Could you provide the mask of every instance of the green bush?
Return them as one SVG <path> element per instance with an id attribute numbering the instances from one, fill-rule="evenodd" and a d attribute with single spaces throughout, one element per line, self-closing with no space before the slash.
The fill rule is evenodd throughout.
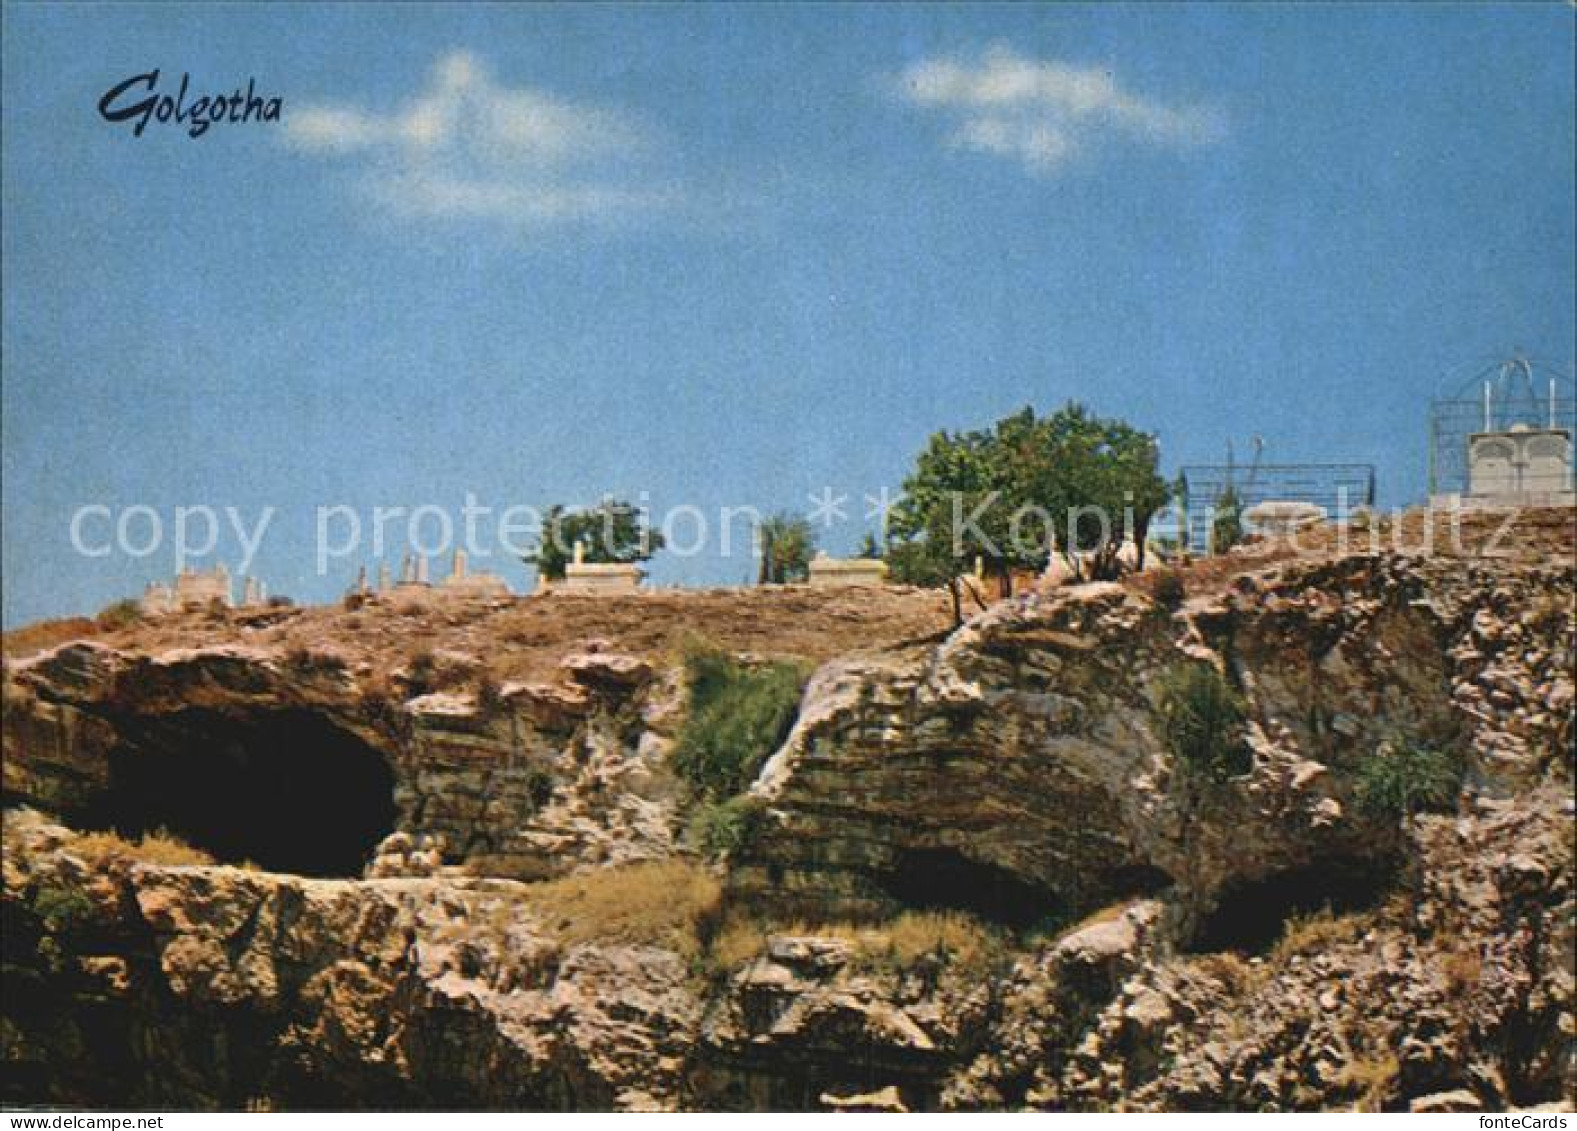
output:
<path id="1" fill-rule="evenodd" d="M 786 737 L 796 716 L 804 675 L 797 664 L 778 662 L 759 667 L 746 666 L 725 653 L 707 648 L 691 648 L 683 659 L 689 687 L 689 711 L 673 751 L 673 767 L 698 795 L 715 800 L 731 797 L 744 789 L 754 778 L 768 756 Z"/>
<path id="2" fill-rule="evenodd" d="M 1452 752 L 1402 743 L 1383 746 L 1359 769 L 1356 794 L 1360 810 L 1375 817 L 1401 818 L 1420 812 L 1448 812 L 1454 810 L 1465 771 L 1463 760 Z"/>
<path id="3" fill-rule="evenodd" d="M 557 784 L 551 773 L 539 766 L 528 771 L 525 781 L 526 792 L 536 811 L 539 811 L 551 802 Z"/>
<path id="4" fill-rule="evenodd" d="M 1186 586 L 1180 573 L 1173 568 L 1159 573 L 1156 577 L 1152 592 L 1157 606 L 1168 611 L 1176 611 L 1186 600 Z"/>
<path id="5" fill-rule="evenodd" d="M 1216 512 L 1212 525 L 1210 543 L 1210 551 L 1215 554 L 1225 553 L 1243 541 L 1245 533 L 1241 515 L 1242 509 L 1241 501 L 1235 490 L 1229 487 L 1216 501 Z"/>
<path id="6" fill-rule="evenodd" d="M 91 918 L 94 906 L 90 898 L 80 890 L 62 883 L 47 882 L 40 885 L 33 894 L 31 899 L 32 909 L 43 922 L 45 929 L 51 932 L 67 931 Z"/>
<path id="7" fill-rule="evenodd" d="M 478 711 L 484 718 L 493 718 L 504 714 L 507 708 L 501 685 L 490 675 L 484 674 L 478 678 L 475 688 L 475 699 Z"/>
<path id="8" fill-rule="evenodd" d="M 291 647 L 285 657 L 285 666 L 294 673 L 304 678 L 341 676 L 347 671 L 347 665 L 344 659 L 332 653 L 316 652 L 304 646 Z"/>
<path id="9" fill-rule="evenodd" d="M 1246 718 L 1246 706 L 1242 697 L 1216 669 L 1205 664 L 1187 663 L 1170 667 L 1161 677 L 1156 713 L 1160 732 L 1170 751 L 1185 768 L 1217 783 L 1249 771 L 1253 758 L 1241 735 Z"/>
<path id="10" fill-rule="evenodd" d="M 437 690 L 438 665 L 436 658 L 431 650 L 423 649 L 412 655 L 406 667 L 405 683 L 407 692 L 413 697 L 423 696 Z"/>
<path id="11" fill-rule="evenodd" d="M 727 801 L 703 803 L 695 812 L 688 827 L 688 839 L 707 853 L 714 856 L 736 853 L 750 842 L 760 825 L 765 808 L 761 800 L 742 794 Z"/>
<path id="12" fill-rule="evenodd" d="M 130 598 L 117 601 L 103 609 L 95 618 L 97 626 L 102 630 L 113 631 L 133 626 L 143 620 L 143 612 L 139 601 Z"/>

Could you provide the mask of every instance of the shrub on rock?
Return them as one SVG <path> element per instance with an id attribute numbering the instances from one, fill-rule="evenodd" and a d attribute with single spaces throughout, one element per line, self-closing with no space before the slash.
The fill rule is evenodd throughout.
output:
<path id="1" fill-rule="evenodd" d="M 1204 664 L 1190 663 L 1174 665 L 1161 676 L 1156 713 L 1161 737 L 1184 768 L 1217 783 L 1247 772 L 1252 766 L 1252 754 L 1243 740 L 1242 730 L 1246 719 L 1246 705 L 1241 695 L 1217 669 Z"/>

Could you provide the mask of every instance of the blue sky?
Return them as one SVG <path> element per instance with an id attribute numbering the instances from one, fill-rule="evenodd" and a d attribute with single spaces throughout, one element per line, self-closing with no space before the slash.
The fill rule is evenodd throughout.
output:
<path id="1" fill-rule="evenodd" d="M 1383 502 L 1409 502 L 1425 492 L 1424 406 L 1444 378 L 1519 346 L 1570 371 L 1575 331 L 1572 6 L 389 6 L 4 5 L 3 567 L 5 623 L 96 609 L 173 570 L 172 555 L 81 557 L 70 549 L 69 519 L 83 504 L 236 507 L 244 516 L 277 507 L 253 571 L 298 600 L 332 600 L 356 569 L 351 559 L 315 575 L 314 508 L 434 505 L 589 502 L 608 492 L 672 504 L 802 509 L 823 486 L 850 497 L 851 520 L 826 532 L 830 550 L 851 549 L 863 532 L 861 494 L 896 485 L 931 430 L 981 425 L 1026 402 L 1048 409 L 1072 397 L 1159 433 L 1167 470 L 1264 436 L 1267 460 L 1359 460 L 1377 464 Z M 280 123 L 219 124 L 200 137 L 154 122 L 140 138 L 95 112 L 109 86 L 157 67 L 167 94 L 190 71 L 195 94 L 255 84 L 284 102 Z M 657 582 L 734 583 L 749 564 L 713 553 L 654 562 Z"/>

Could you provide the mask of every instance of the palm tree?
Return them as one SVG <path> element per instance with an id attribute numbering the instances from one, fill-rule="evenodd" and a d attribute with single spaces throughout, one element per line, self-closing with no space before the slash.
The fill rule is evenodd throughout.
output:
<path id="1" fill-rule="evenodd" d="M 803 581 L 808 577 L 808 566 L 815 549 L 815 537 L 810 522 L 803 516 L 780 512 L 761 521 L 757 529 L 757 537 L 761 555 L 758 584 L 784 584 Z"/>

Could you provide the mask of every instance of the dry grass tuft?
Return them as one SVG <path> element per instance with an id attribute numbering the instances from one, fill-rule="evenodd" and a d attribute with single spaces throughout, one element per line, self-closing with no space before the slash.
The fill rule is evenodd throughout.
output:
<path id="1" fill-rule="evenodd" d="M 1546 589 L 1535 595 L 1523 617 L 1524 622 L 1533 627 L 1559 631 L 1570 626 L 1577 612 L 1563 594 L 1556 590 Z"/>
<path id="2" fill-rule="evenodd" d="M 1263 971 L 1252 966 L 1239 955 L 1230 951 L 1200 955 L 1192 964 L 1204 975 L 1221 983 L 1232 996 L 1239 996 L 1256 987 L 1264 976 Z"/>
<path id="3" fill-rule="evenodd" d="M 1271 958 L 1273 965 L 1293 956 L 1315 952 L 1356 939 L 1370 924 L 1370 916 L 1363 914 L 1336 914 L 1328 907 L 1312 913 L 1289 918 L 1284 926 L 1283 935 L 1272 950 Z"/>
<path id="4" fill-rule="evenodd" d="M 1370 1055 L 1357 1056 L 1342 1067 L 1334 1082 L 1338 1089 L 1356 1092 L 1352 1110 L 1362 1112 L 1378 1112 L 1383 1110 L 1384 1104 L 1399 1075 L 1400 1065 L 1397 1056 L 1387 1049 Z"/>
<path id="5" fill-rule="evenodd" d="M 135 842 L 114 832 L 95 832 L 84 834 L 71 843 L 70 851 L 97 869 L 116 861 L 125 861 L 168 866 L 211 865 L 217 863 L 212 856 L 163 829 L 143 834 Z"/>
<path id="6" fill-rule="evenodd" d="M 703 867 L 690 861 L 666 860 L 610 868 L 533 885 L 525 898 L 561 943 L 567 946 L 596 940 L 663 945 L 687 955 L 696 954 L 715 931 L 720 915 L 722 893 L 719 881 Z"/>
<path id="7" fill-rule="evenodd" d="M 880 930 L 884 945 L 873 953 L 904 969 L 929 955 L 961 969 L 985 971 L 1001 953 L 1000 939 L 977 919 L 960 912 L 915 911 L 903 913 Z"/>
<path id="8" fill-rule="evenodd" d="M 724 923 L 708 949 L 709 964 L 718 971 L 732 971 L 762 953 L 770 936 L 799 936 L 838 939 L 852 944 L 852 966 L 861 971 L 883 973 L 896 973 L 912 969 L 927 961 L 983 976 L 989 974 L 1005 952 L 999 935 L 968 914 L 952 911 L 909 911 L 883 923 L 865 924 L 833 922 L 765 922 L 758 920 L 731 919 Z"/>
<path id="9" fill-rule="evenodd" d="M 773 933 L 765 924 L 758 920 L 730 917 L 724 923 L 712 940 L 708 952 L 709 965 L 719 973 L 727 973 L 739 968 L 760 955 L 764 951 L 769 935 Z"/>
<path id="10" fill-rule="evenodd" d="M 101 629 L 95 620 L 83 616 L 39 622 L 0 633 L 0 648 L 7 657 L 25 657 L 56 647 L 64 643 L 100 635 Z"/>

